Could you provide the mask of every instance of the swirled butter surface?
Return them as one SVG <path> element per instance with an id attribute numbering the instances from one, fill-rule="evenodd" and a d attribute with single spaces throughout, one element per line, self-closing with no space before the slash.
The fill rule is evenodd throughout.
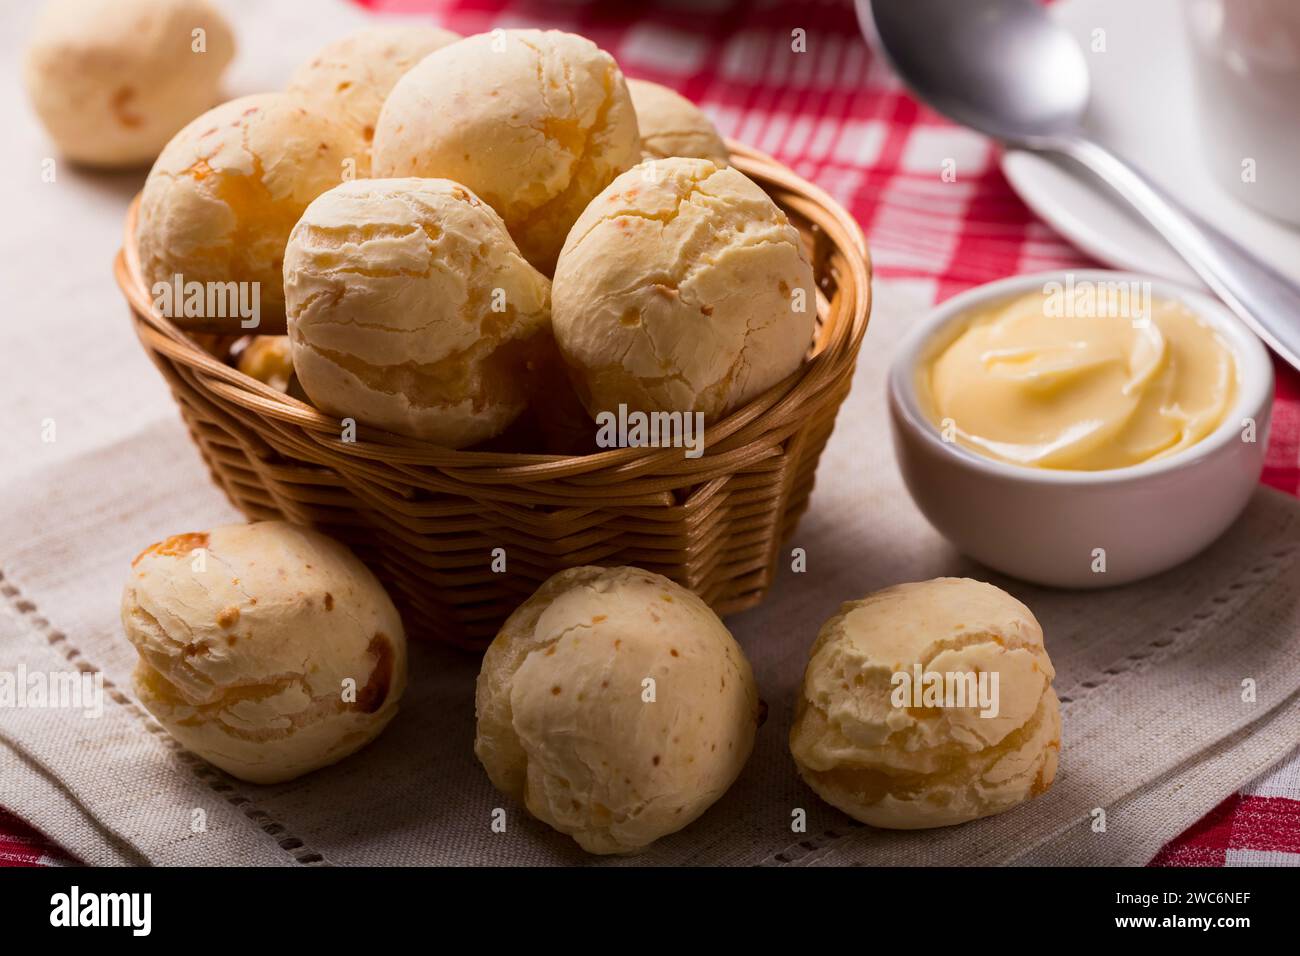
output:
<path id="1" fill-rule="evenodd" d="M 940 434 L 988 457 L 1028 467 L 1079 470 L 1102 470 L 1126 467 L 1170 455 L 1199 442 L 1223 423 L 1237 392 L 1236 356 L 1214 328 L 1181 303 L 1171 299 L 1152 298 L 1136 319 L 1084 310 L 1052 308 L 1046 295 L 1036 291 L 974 311 L 956 337 L 924 359 L 918 371 L 919 394 Z"/>

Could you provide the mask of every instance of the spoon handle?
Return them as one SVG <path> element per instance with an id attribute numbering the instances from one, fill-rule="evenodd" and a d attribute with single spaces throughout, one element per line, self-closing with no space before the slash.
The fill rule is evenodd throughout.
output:
<path id="1" fill-rule="evenodd" d="M 1215 293 L 1238 316 L 1292 366 L 1300 370 L 1300 287 L 1259 260 L 1242 246 L 1190 213 L 1186 208 L 1139 171 L 1102 146 L 1081 136 L 1052 141 L 1049 147 L 1083 164 L 1121 195 L 1169 242 Z"/>

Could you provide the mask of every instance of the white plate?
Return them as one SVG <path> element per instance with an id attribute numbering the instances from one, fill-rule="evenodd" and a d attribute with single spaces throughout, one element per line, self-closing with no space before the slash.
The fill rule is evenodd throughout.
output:
<path id="1" fill-rule="evenodd" d="M 1178 0 L 1062 0 L 1052 5 L 1053 14 L 1072 32 L 1089 58 L 1093 93 L 1086 125 L 1098 140 L 1143 170 L 1188 207 L 1287 276 L 1300 283 L 1300 232 L 1241 204 L 1220 189 L 1201 160 L 1186 39 Z M 1078 247 L 1108 265 L 1202 285 L 1188 266 L 1121 200 L 1077 166 L 1021 151 L 1006 151 L 1000 165 L 1013 188 L 1032 210 Z M 1097 29 L 1104 31 L 1105 52 L 1092 51 Z"/>

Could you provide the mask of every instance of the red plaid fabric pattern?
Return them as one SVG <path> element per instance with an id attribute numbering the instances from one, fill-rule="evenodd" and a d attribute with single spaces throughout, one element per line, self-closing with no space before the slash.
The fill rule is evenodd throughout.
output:
<path id="1" fill-rule="evenodd" d="M 877 278 L 933 281 L 935 302 L 974 285 L 1024 272 L 1096 265 L 1034 216 L 1015 195 L 999 171 L 996 147 L 982 136 L 949 123 L 908 96 L 860 36 L 850 0 L 663 0 L 659 3 L 615 4 L 577 0 L 358 0 L 377 13 L 415 14 L 467 35 L 499 27 L 542 26 L 582 33 L 613 54 L 627 74 L 669 85 L 703 106 L 724 134 L 768 152 L 825 189 L 855 215 L 868 237 Z M 1169 866 L 1300 865 L 1300 751 L 1289 762 L 1226 801 L 1161 851 L 1152 864 Z M 1264 483 L 1300 495 L 1300 374 L 1277 362 L 1277 396 Z M 0 814 L 0 862 L 36 864 L 58 858 L 58 851 L 13 818 Z M 956 181 L 944 181 L 939 174 L 946 160 L 954 163 Z"/>
<path id="2" fill-rule="evenodd" d="M 29 867 L 66 865 L 76 862 L 60 848 L 16 816 L 0 807 L 0 866 L 13 867 Z"/>

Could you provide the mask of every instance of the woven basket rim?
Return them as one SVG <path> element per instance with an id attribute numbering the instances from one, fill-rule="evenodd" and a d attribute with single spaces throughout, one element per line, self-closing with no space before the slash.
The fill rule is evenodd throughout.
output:
<path id="1" fill-rule="evenodd" d="M 125 220 L 123 243 L 114 260 L 114 276 L 133 313 L 136 330 L 144 346 L 192 369 L 217 395 L 262 416 L 298 428 L 335 453 L 386 463 L 440 468 L 471 484 L 562 479 L 599 474 L 607 479 L 625 471 L 657 471 L 672 461 L 679 470 L 685 464 L 679 448 L 628 447 L 572 456 L 514 452 L 451 449 L 365 425 L 365 440 L 342 441 L 340 420 L 248 376 L 213 356 L 155 307 L 141 271 L 134 238 L 141 193 L 135 195 Z M 800 406 L 851 373 L 869 320 L 871 304 L 871 262 L 865 239 L 856 221 L 833 198 L 768 155 L 730 139 L 733 165 L 763 187 L 781 205 L 792 208 L 822 231 L 839 253 L 847 272 L 838 276 L 837 305 L 850 315 L 830 315 L 831 329 L 812 356 L 787 378 L 706 427 L 703 443 L 709 451 L 701 461 L 723 454 L 752 424 L 777 417 L 801 417 Z M 773 416 L 774 407 L 786 415 Z"/>

